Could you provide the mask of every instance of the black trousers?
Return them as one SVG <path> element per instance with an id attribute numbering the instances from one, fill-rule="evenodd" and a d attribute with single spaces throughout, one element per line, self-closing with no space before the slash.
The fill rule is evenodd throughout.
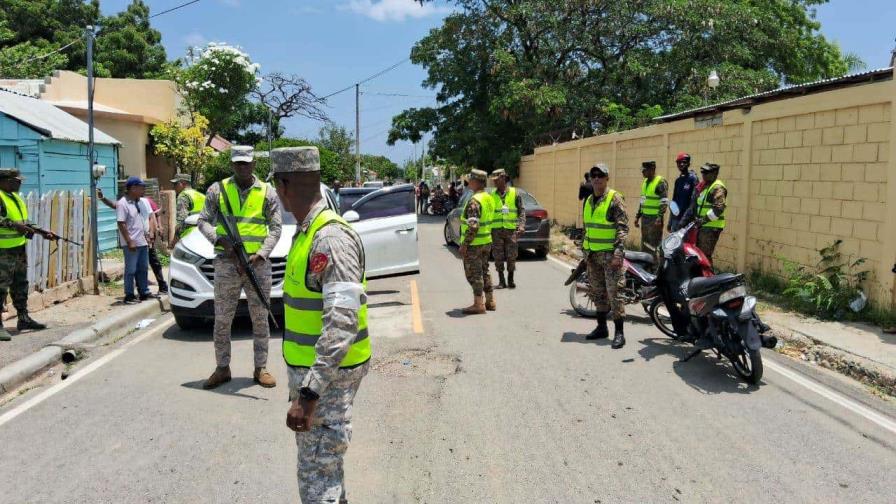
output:
<path id="1" fill-rule="evenodd" d="M 154 247 L 150 246 L 148 251 L 149 263 L 150 267 L 152 270 L 158 286 L 158 290 L 163 292 L 168 290 L 168 285 L 164 277 L 164 273 L 156 251 Z"/>

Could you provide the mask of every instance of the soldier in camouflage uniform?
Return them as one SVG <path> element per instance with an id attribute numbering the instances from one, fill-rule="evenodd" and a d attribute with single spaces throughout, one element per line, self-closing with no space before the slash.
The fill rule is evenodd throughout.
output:
<path id="1" fill-rule="evenodd" d="M 708 258 L 712 262 L 714 251 L 725 225 L 725 216 L 727 189 L 723 182 L 717 179 L 721 167 L 717 164 L 707 163 L 701 167 L 703 182 L 698 188 L 697 194 L 687 215 L 685 223 L 695 218 L 699 227 L 696 245 Z"/>
<path id="2" fill-rule="evenodd" d="M 642 185 L 641 199 L 634 223 L 636 228 L 641 227 L 642 240 L 641 251 L 655 256 L 658 252 L 663 233 L 663 226 L 665 213 L 668 206 L 668 185 L 665 179 L 656 175 L 656 161 L 647 161 L 642 164 L 642 173 L 645 179 Z"/>
<path id="3" fill-rule="evenodd" d="M 328 209 L 320 194 L 319 152 L 313 147 L 275 149 L 271 154 L 274 182 L 283 205 L 301 223 L 290 252 L 284 284 L 285 324 L 283 354 L 287 364 L 291 405 L 286 418 L 287 426 L 295 432 L 298 450 L 297 473 L 300 500 L 304 503 L 346 503 L 343 463 L 352 435 L 352 404 L 362 380 L 368 372 L 371 349 L 367 328 L 363 246 L 359 237 L 345 221 Z M 312 301 L 323 301 L 314 307 Z"/>
<path id="4" fill-rule="evenodd" d="M 603 164 L 598 164 L 591 169 L 591 178 L 593 193 L 587 200 L 584 209 L 585 238 L 583 242 L 583 252 L 585 256 L 589 278 L 590 294 L 596 306 L 598 323 L 597 328 L 588 335 L 587 339 L 608 338 L 607 315 L 611 314 L 614 321 L 615 331 L 612 346 L 615 350 L 625 345 L 624 330 L 625 304 L 618 292 L 624 287 L 623 259 L 624 255 L 624 243 L 628 233 L 628 220 L 622 194 L 608 188 L 609 168 Z"/>
<path id="5" fill-rule="evenodd" d="M 470 172 L 468 187 L 474 192 L 461 214 L 461 243 L 459 251 L 463 260 L 465 275 L 473 290 L 475 303 L 461 311 L 465 314 L 482 314 L 496 309 L 489 269 L 489 263 L 492 246 L 491 223 L 493 217 L 492 198 L 484 191 L 487 181 L 487 173 L 481 170 L 475 169 Z"/>
<path id="6" fill-rule="evenodd" d="M 216 370 L 203 385 L 208 390 L 230 381 L 231 339 L 231 328 L 238 304 L 241 291 L 245 292 L 253 328 L 254 348 L 254 381 L 265 387 L 275 387 L 276 380 L 266 369 L 269 335 L 268 312 L 242 271 L 230 241 L 214 224 L 221 218 L 231 218 L 236 230 L 251 218 L 236 216 L 244 207 L 250 207 L 249 198 L 258 198 L 259 191 L 263 191 L 262 218 L 267 231 L 260 236 L 247 236 L 245 232 L 240 233 L 246 247 L 263 239 L 260 248 L 248 257 L 265 297 L 269 299 L 272 280 L 272 267 L 269 257 L 281 235 L 282 217 L 275 190 L 266 183 L 257 179 L 254 174 L 254 156 L 250 147 L 234 146 L 232 152 L 233 178 L 212 185 L 208 190 L 205 205 L 199 216 L 198 229 L 210 242 L 214 243 L 218 252 L 214 260 L 214 308 L 215 312 L 214 329 L 214 343 L 216 359 Z M 222 186 L 225 182 L 236 190 L 240 208 L 228 208 L 225 191 Z"/>
<path id="7" fill-rule="evenodd" d="M 31 329 L 38 330 L 45 329 L 46 326 L 30 318 L 27 307 L 29 283 L 27 277 L 27 240 L 32 238 L 35 230 L 25 227 L 28 219 L 27 207 L 18 193 L 23 180 L 18 169 L 0 169 L 0 312 L 7 297 L 7 291 L 11 293 L 13 305 L 17 311 L 17 330 Z M 49 231 L 36 231 L 47 240 L 58 240 L 58 236 Z M 0 325 L 0 341 L 11 341 L 11 335 Z"/>
<path id="8" fill-rule="evenodd" d="M 505 200 L 510 191 L 508 187 L 509 177 L 504 169 L 499 169 L 492 172 L 492 176 L 495 180 L 496 190 L 492 195 L 495 205 L 492 229 L 492 251 L 499 280 L 499 284 L 494 288 L 501 289 L 508 287 L 512 289 L 516 287 L 514 279 L 516 260 L 518 256 L 518 238 L 525 231 L 526 217 L 521 195 L 517 190 L 511 191 L 515 194 L 513 203 Z M 509 220 L 502 219 L 503 216 L 511 215 L 514 211 L 517 219 L 512 224 Z M 506 261 L 508 274 L 506 282 L 504 272 Z"/>

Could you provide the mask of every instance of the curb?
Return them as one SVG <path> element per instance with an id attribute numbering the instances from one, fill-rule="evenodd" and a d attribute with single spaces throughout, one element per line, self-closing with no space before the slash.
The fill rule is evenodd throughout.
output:
<path id="1" fill-rule="evenodd" d="M 6 394 L 42 370 L 59 362 L 64 351 L 75 348 L 79 348 L 100 338 L 109 336 L 120 337 L 132 332 L 135 323 L 141 320 L 170 311 L 169 297 L 165 296 L 155 302 L 142 303 L 129 309 L 118 312 L 88 327 L 74 331 L 61 340 L 50 344 L 38 351 L 28 356 L 18 360 L 0 369 L 0 394 Z"/>

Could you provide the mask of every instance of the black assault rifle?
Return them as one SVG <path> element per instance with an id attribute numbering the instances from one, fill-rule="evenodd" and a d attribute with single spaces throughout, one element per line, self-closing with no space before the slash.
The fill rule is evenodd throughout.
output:
<path id="1" fill-rule="evenodd" d="M 267 311 L 275 329 L 279 329 L 279 326 L 271 311 L 270 304 L 263 294 L 257 277 L 249 262 L 248 256 L 245 250 L 244 244 L 238 230 L 234 227 L 229 215 L 223 215 L 219 210 L 218 220 L 222 225 L 228 238 L 232 245 L 234 253 L 242 270 L 245 272 L 254 291 Z M 226 197 L 224 199 L 229 214 L 234 214 Z"/>
<path id="2" fill-rule="evenodd" d="M 53 234 L 57 239 L 71 244 L 79 247 L 83 247 L 83 244 L 75 241 L 55 234 L 36 225 L 32 223 L 27 222 L 22 225 L 29 231 L 29 235 L 32 235 L 36 233 L 44 236 L 47 234 Z"/>

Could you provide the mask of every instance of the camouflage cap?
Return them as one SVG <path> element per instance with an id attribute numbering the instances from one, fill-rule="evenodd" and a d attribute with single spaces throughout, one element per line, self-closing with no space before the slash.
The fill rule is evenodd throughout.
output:
<path id="1" fill-rule="evenodd" d="M 504 169 L 497 169 L 491 172 L 492 179 L 493 178 L 503 177 L 506 178 L 509 177 Z"/>
<path id="2" fill-rule="evenodd" d="M 595 165 L 590 169 L 590 175 L 593 177 L 597 176 L 602 177 L 609 177 L 609 166 L 603 163 L 599 163 Z"/>
<path id="3" fill-rule="evenodd" d="M 715 172 L 715 173 L 719 172 L 720 168 L 720 165 L 713 163 L 704 163 L 701 167 L 700 169 L 702 173 L 711 173 Z"/>
<path id="4" fill-rule="evenodd" d="M 20 171 L 18 169 L 10 168 L 2 168 L 0 171 L 0 179 L 16 179 L 23 180 Z"/>
<path id="5" fill-rule="evenodd" d="M 318 148 L 313 146 L 296 147 L 276 148 L 271 152 L 272 172 L 279 173 L 320 172 L 320 157 Z"/>
<path id="6" fill-rule="evenodd" d="M 191 175 L 183 173 L 176 173 L 174 177 L 169 181 L 173 184 L 183 181 L 183 182 L 192 183 L 192 179 Z"/>
<path id="7" fill-rule="evenodd" d="M 473 169 L 470 173 L 470 180 L 476 180 L 483 183 L 487 182 L 488 175 L 485 171 L 477 169 Z"/>
<path id="8" fill-rule="evenodd" d="M 231 147 L 231 161 L 235 163 L 240 162 L 250 163 L 254 161 L 254 148 L 250 146 L 235 145 Z"/>

